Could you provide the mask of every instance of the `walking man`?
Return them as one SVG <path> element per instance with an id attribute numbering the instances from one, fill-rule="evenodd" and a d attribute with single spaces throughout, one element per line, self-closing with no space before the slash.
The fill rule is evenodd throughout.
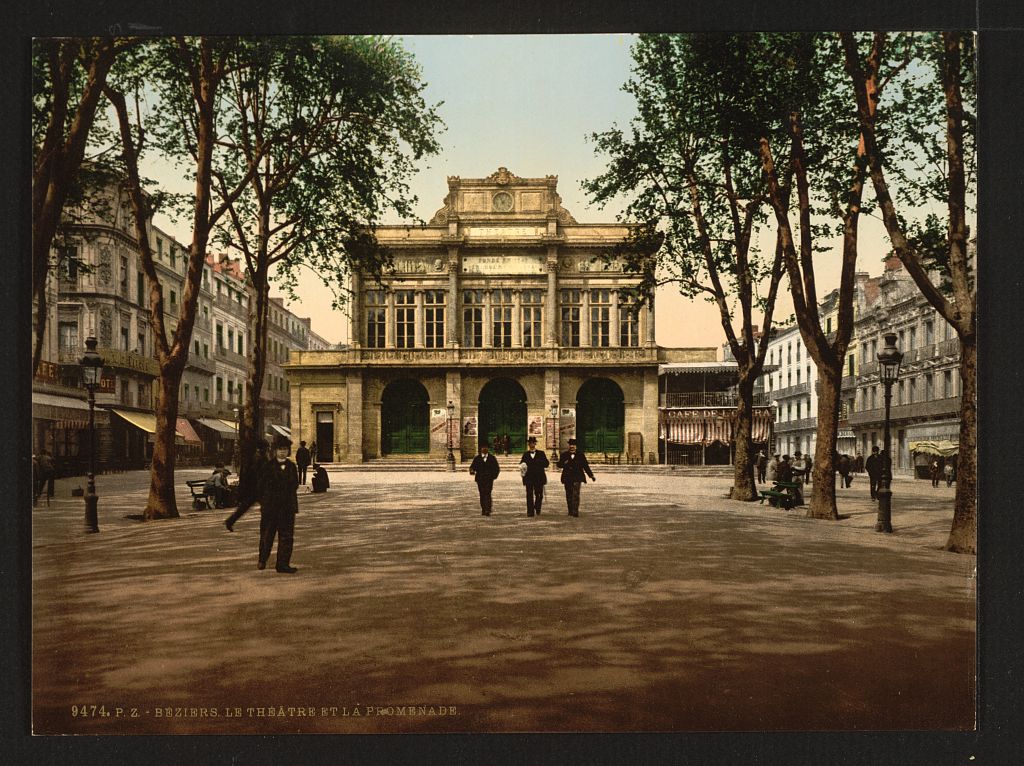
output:
<path id="1" fill-rule="evenodd" d="M 478 455 L 474 457 L 469 470 L 470 475 L 475 477 L 479 492 L 482 515 L 487 516 L 491 515 L 492 507 L 492 495 L 493 483 L 501 471 L 496 457 L 489 455 L 489 446 L 486 440 L 482 440 L 479 445 L 480 451 Z"/>
<path id="2" fill-rule="evenodd" d="M 943 470 L 947 485 L 947 488 L 951 487 L 954 480 L 954 468 L 953 464 L 951 460 L 947 460 L 943 469 Z"/>
<path id="3" fill-rule="evenodd" d="M 938 460 L 933 458 L 930 465 L 930 476 L 933 489 L 939 487 L 940 474 L 941 474 L 939 462 Z"/>
<path id="4" fill-rule="evenodd" d="M 519 464 L 523 483 L 526 489 L 527 516 L 540 515 L 543 500 L 544 488 L 547 482 L 546 469 L 550 464 L 544 451 L 536 449 L 537 438 L 531 435 L 528 439 L 528 449 L 523 455 Z"/>
<path id="5" fill-rule="evenodd" d="M 261 504 L 267 516 L 266 526 L 261 536 L 258 569 L 265 569 L 276 537 L 277 546 L 276 571 L 280 573 L 296 573 L 298 569 L 289 565 L 293 547 L 295 517 L 298 512 L 297 492 L 298 484 L 297 465 L 288 458 L 291 442 L 281 435 L 275 442 L 276 456 L 264 466 L 263 473 Z"/>
<path id="6" fill-rule="evenodd" d="M 569 516 L 579 517 L 580 489 L 582 483 L 586 483 L 586 475 L 593 481 L 597 481 L 584 454 L 577 451 L 577 443 L 575 439 L 569 439 L 567 452 L 562 455 L 556 465 L 562 469 L 561 481 L 564 486 Z"/>
<path id="7" fill-rule="evenodd" d="M 306 481 L 307 469 L 311 462 L 311 454 L 309 449 L 307 449 L 305 441 L 300 441 L 300 446 L 296 451 L 295 458 L 300 484 L 305 485 Z"/>
<path id="8" fill-rule="evenodd" d="M 251 464 L 248 469 L 242 472 L 239 482 L 239 500 L 237 508 L 225 521 L 226 530 L 233 533 L 233 526 L 256 502 L 260 502 L 260 484 L 262 480 L 263 470 L 269 458 L 269 443 L 264 438 L 257 443 L 256 453 Z M 265 519 L 266 515 L 261 506 L 261 521 L 260 525 L 261 537 L 266 524 Z"/>
<path id="9" fill-rule="evenodd" d="M 879 448 L 877 445 L 872 447 L 871 453 L 865 461 L 865 469 L 869 476 L 870 490 L 870 495 L 872 499 L 877 499 L 877 493 L 878 485 L 882 468 L 881 458 L 879 454 Z"/>
<path id="10" fill-rule="evenodd" d="M 761 484 L 765 483 L 768 463 L 768 458 L 764 450 L 759 450 L 756 462 L 757 470 L 757 482 Z"/>

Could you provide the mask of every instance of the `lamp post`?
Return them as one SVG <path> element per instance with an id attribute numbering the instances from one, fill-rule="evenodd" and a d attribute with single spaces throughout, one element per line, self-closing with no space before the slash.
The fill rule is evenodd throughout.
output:
<path id="1" fill-rule="evenodd" d="M 98 533 L 98 497 L 95 491 L 95 425 L 94 421 L 95 391 L 100 382 L 103 364 L 103 360 L 96 351 L 97 339 L 91 335 L 86 341 L 86 351 L 80 362 L 82 373 L 83 382 L 88 392 L 90 444 L 89 459 L 89 469 L 87 487 L 84 497 L 85 507 L 85 532 L 90 533 Z"/>
<path id="2" fill-rule="evenodd" d="M 558 451 L 560 439 L 558 416 L 558 405 L 556 400 L 552 399 L 550 407 L 552 437 L 552 454 L 556 462 L 559 458 Z"/>
<path id="3" fill-rule="evenodd" d="M 883 441 L 884 453 L 877 492 L 878 498 L 878 512 L 875 531 L 889 533 L 893 531 L 891 521 L 891 495 L 892 465 L 890 437 L 890 413 L 892 386 L 898 380 L 903 355 L 895 344 L 897 335 L 893 333 L 888 333 L 884 336 L 885 344 L 877 354 L 880 378 L 884 388 L 884 420 Z"/>
<path id="4" fill-rule="evenodd" d="M 448 466 L 448 470 L 452 471 L 456 470 L 455 458 L 453 453 L 452 432 L 452 423 L 455 411 L 455 404 L 449 399 L 447 406 L 447 454 L 446 459 Z"/>

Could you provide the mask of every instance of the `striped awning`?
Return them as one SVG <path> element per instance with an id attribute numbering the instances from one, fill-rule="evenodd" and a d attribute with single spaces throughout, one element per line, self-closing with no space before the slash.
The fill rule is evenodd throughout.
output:
<path id="1" fill-rule="evenodd" d="M 196 433 L 191 423 L 186 418 L 178 417 L 176 424 L 176 431 L 183 436 L 185 443 L 190 444 L 202 444 L 202 441 Z"/>
<path id="2" fill-rule="evenodd" d="M 660 409 L 659 414 L 659 436 L 670 443 L 681 444 L 709 444 L 716 441 L 726 444 L 732 443 L 734 427 L 735 409 L 688 408 L 686 409 Z M 773 414 L 770 409 L 758 408 L 752 413 L 752 440 L 759 443 L 769 441 L 773 419 Z"/>
<path id="3" fill-rule="evenodd" d="M 204 426 L 217 432 L 221 437 L 234 439 L 236 435 L 236 428 L 235 424 L 229 422 L 218 418 L 198 418 L 197 422 Z"/>
<path id="4" fill-rule="evenodd" d="M 149 434 L 156 434 L 156 418 L 155 413 L 129 411 L 112 408 L 107 408 L 113 413 L 117 415 L 135 427 Z M 184 438 L 184 434 L 176 428 L 176 437 Z"/>
<path id="5" fill-rule="evenodd" d="M 277 424 L 270 424 L 270 429 L 269 427 L 268 433 L 274 433 L 279 434 L 291 440 L 292 436 L 289 428 L 285 426 Z"/>

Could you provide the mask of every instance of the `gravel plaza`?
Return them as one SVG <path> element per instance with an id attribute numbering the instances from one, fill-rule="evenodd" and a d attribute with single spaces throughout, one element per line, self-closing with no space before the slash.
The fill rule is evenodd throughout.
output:
<path id="1" fill-rule="evenodd" d="M 726 499 L 731 479 L 605 470 L 595 465 L 598 482 L 584 486 L 580 518 L 568 518 L 557 475 L 552 476 L 541 517 L 526 518 L 522 484 L 510 467 L 495 483 L 493 516 L 481 517 L 475 487 L 466 473 L 338 471 L 325 495 L 300 494 L 293 576 L 255 568 L 259 512 L 253 509 L 229 534 L 222 524 L 229 511 L 192 511 L 185 481 L 207 475 L 196 469 L 178 471 L 180 519 L 139 523 L 149 483 L 145 471 L 97 477 L 101 533 L 83 534 L 82 499 L 69 494 L 83 479 L 58 480 L 55 500 L 33 510 L 33 727 L 36 734 L 495 732 L 822 730 L 969 730 L 974 728 L 976 558 L 941 551 L 951 522 L 953 489 L 907 480 L 894 482 L 893 536 L 874 533 L 875 507 L 863 476 L 839 493 L 840 522 L 810 521 L 802 508 L 788 511 Z"/>

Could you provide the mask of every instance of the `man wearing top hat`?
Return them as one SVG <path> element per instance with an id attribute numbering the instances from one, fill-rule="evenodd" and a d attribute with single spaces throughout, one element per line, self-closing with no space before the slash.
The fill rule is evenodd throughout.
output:
<path id="1" fill-rule="evenodd" d="M 296 464 L 288 458 L 292 442 L 280 434 L 275 440 L 275 456 L 264 465 L 261 487 L 261 504 L 267 518 L 265 527 L 262 531 L 259 552 L 258 569 L 264 569 L 269 558 L 276 537 L 278 541 L 277 548 L 276 571 L 280 573 L 294 573 L 298 570 L 290 565 L 290 561 L 293 545 L 295 516 L 298 512 L 297 491 L 299 484 Z"/>
<path id="2" fill-rule="evenodd" d="M 532 517 L 541 513 L 544 491 L 544 487 L 547 482 L 546 469 L 549 465 L 549 461 L 544 451 L 536 449 L 537 438 L 531 435 L 528 439 L 528 449 L 523 455 L 519 464 L 523 482 L 526 489 L 527 516 Z"/>
<path id="3" fill-rule="evenodd" d="M 492 495 L 493 483 L 501 471 L 496 457 L 489 454 L 489 446 L 486 439 L 480 441 L 480 453 L 474 457 L 469 470 L 470 475 L 475 477 L 479 492 L 482 515 L 487 516 L 491 515 L 492 507 Z"/>
<path id="4" fill-rule="evenodd" d="M 568 440 L 568 449 L 560 458 L 556 466 L 562 469 L 561 482 L 564 485 L 569 516 L 579 517 L 580 490 L 581 484 L 586 482 L 586 476 L 589 476 L 592 481 L 596 480 L 585 455 L 577 450 L 577 440 L 573 438 Z"/>

